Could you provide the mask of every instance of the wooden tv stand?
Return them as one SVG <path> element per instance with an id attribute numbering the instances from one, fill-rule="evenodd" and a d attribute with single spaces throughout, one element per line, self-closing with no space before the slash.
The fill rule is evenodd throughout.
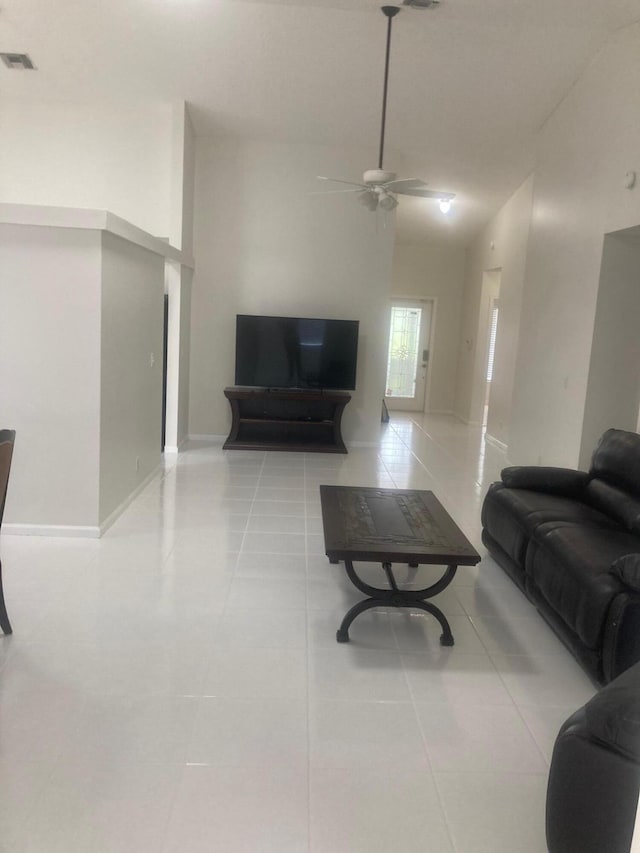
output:
<path id="1" fill-rule="evenodd" d="M 228 387 L 223 391 L 231 406 L 232 424 L 230 434 L 223 446 L 227 449 L 258 450 L 291 450 L 307 452 L 321 452 L 348 453 L 341 434 L 341 421 L 343 410 L 352 397 L 348 392 L 340 391 L 283 390 L 247 387 Z"/>

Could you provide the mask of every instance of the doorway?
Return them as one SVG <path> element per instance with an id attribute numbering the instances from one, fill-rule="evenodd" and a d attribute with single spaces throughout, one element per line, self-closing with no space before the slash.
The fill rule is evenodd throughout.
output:
<path id="1" fill-rule="evenodd" d="M 497 377 L 496 368 L 500 365 L 494 359 L 499 341 L 499 318 L 498 303 L 500 292 L 502 269 L 498 268 L 491 270 L 485 270 L 482 275 L 482 288 L 477 323 L 476 342 L 473 360 L 473 378 L 472 397 L 469 416 L 470 422 L 480 425 L 489 426 L 495 401 L 496 381 Z M 492 333 L 494 321 L 495 327 L 493 338 Z M 468 346 L 472 347 L 471 340 Z"/>
<path id="2" fill-rule="evenodd" d="M 425 407 L 429 366 L 429 345 L 431 334 L 433 311 L 433 300 L 417 300 L 395 299 L 390 306 L 391 316 L 388 350 L 385 401 L 387 407 L 391 410 L 414 411 L 424 411 Z"/>
<path id="3" fill-rule="evenodd" d="M 483 415 L 483 426 L 487 426 L 491 388 L 491 384 L 493 376 L 493 370 L 498 323 L 499 311 L 499 302 L 498 298 L 492 298 L 490 306 L 490 312 L 488 338 L 488 344 L 487 365 L 485 374 L 486 382 Z"/>

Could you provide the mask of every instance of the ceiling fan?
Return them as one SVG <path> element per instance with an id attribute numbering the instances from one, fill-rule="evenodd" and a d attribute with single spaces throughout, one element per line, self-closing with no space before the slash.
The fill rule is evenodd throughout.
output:
<path id="1" fill-rule="evenodd" d="M 387 32 L 382 111 L 378 165 L 377 169 L 365 171 L 361 183 L 334 178 L 318 176 L 319 180 L 328 181 L 350 185 L 355 188 L 348 190 L 330 190 L 326 192 L 351 192 L 358 193 L 359 201 L 370 210 L 375 210 L 379 207 L 384 210 L 392 210 L 399 204 L 396 195 L 406 195 L 438 199 L 441 203 L 441 209 L 448 210 L 451 200 L 455 197 L 454 193 L 426 189 L 427 185 L 424 181 L 414 178 L 398 180 L 396 174 L 383 169 L 383 162 L 390 53 L 392 20 L 401 10 L 398 6 L 382 6 L 381 10 L 388 20 Z M 423 7 L 436 6 L 436 2 L 429 3 L 425 0 L 421 0 Z"/>

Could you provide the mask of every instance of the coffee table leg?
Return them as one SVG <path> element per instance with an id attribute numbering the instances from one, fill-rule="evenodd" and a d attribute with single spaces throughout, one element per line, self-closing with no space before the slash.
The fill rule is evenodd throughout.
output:
<path id="1" fill-rule="evenodd" d="M 336 633 L 336 638 L 338 642 L 343 643 L 349 642 L 349 635 L 348 630 L 351 624 L 358 615 L 367 610 L 378 607 L 384 607 L 388 606 L 389 602 L 381 599 L 367 599 L 356 604 L 347 612 L 342 622 L 340 627 Z"/>
<path id="2" fill-rule="evenodd" d="M 344 560 L 347 575 L 356 588 L 370 597 L 354 605 L 346 614 L 336 634 L 337 641 L 341 643 L 349 642 L 349 627 L 356 617 L 367 610 L 378 607 L 405 607 L 424 611 L 435 617 L 440 623 L 442 630 L 440 641 L 441 646 L 454 646 L 454 638 L 448 620 L 439 608 L 425 600 L 434 596 L 448 586 L 456 574 L 457 566 L 450 564 L 441 579 L 428 588 L 419 590 L 399 589 L 394 577 L 391 563 L 383 561 L 382 566 L 388 578 L 390 589 L 385 590 L 368 585 L 357 576 L 351 560 Z"/>
<path id="3" fill-rule="evenodd" d="M 439 622 L 443 632 L 440 638 L 440 644 L 443 646 L 454 646 L 454 640 L 450 626 L 448 621 L 440 609 L 424 601 L 413 601 L 410 606 L 414 608 L 422 610 L 434 616 Z"/>

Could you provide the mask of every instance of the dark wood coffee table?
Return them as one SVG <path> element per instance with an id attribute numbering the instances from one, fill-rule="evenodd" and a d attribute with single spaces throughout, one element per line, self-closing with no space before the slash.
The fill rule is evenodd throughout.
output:
<path id="1" fill-rule="evenodd" d="M 337 642 L 349 642 L 349 626 L 360 613 L 376 607 L 405 607 L 426 611 L 435 617 L 442 627 L 441 644 L 452 647 L 454 640 L 448 621 L 440 609 L 427 601 L 445 589 L 453 581 L 458 565 L 476 565 L 481 558 L 433 493 L 428 491 L 320 485 L 320 490 L 326 554 L 332 564 L 343 560 L 348 577 L 354 585 L 369 597 L 355 605 L 347 612 L 337 633 Z M 424 589 L 399 589 L 392 571 L 392 563 L 402 563 L 414 567 L 423 564 L 446 566 L 443 576 L 435 583 Z M 380 562 L 390 587 L 384 589 L 370 586 L 356 574 L 353 561 Z"/>

